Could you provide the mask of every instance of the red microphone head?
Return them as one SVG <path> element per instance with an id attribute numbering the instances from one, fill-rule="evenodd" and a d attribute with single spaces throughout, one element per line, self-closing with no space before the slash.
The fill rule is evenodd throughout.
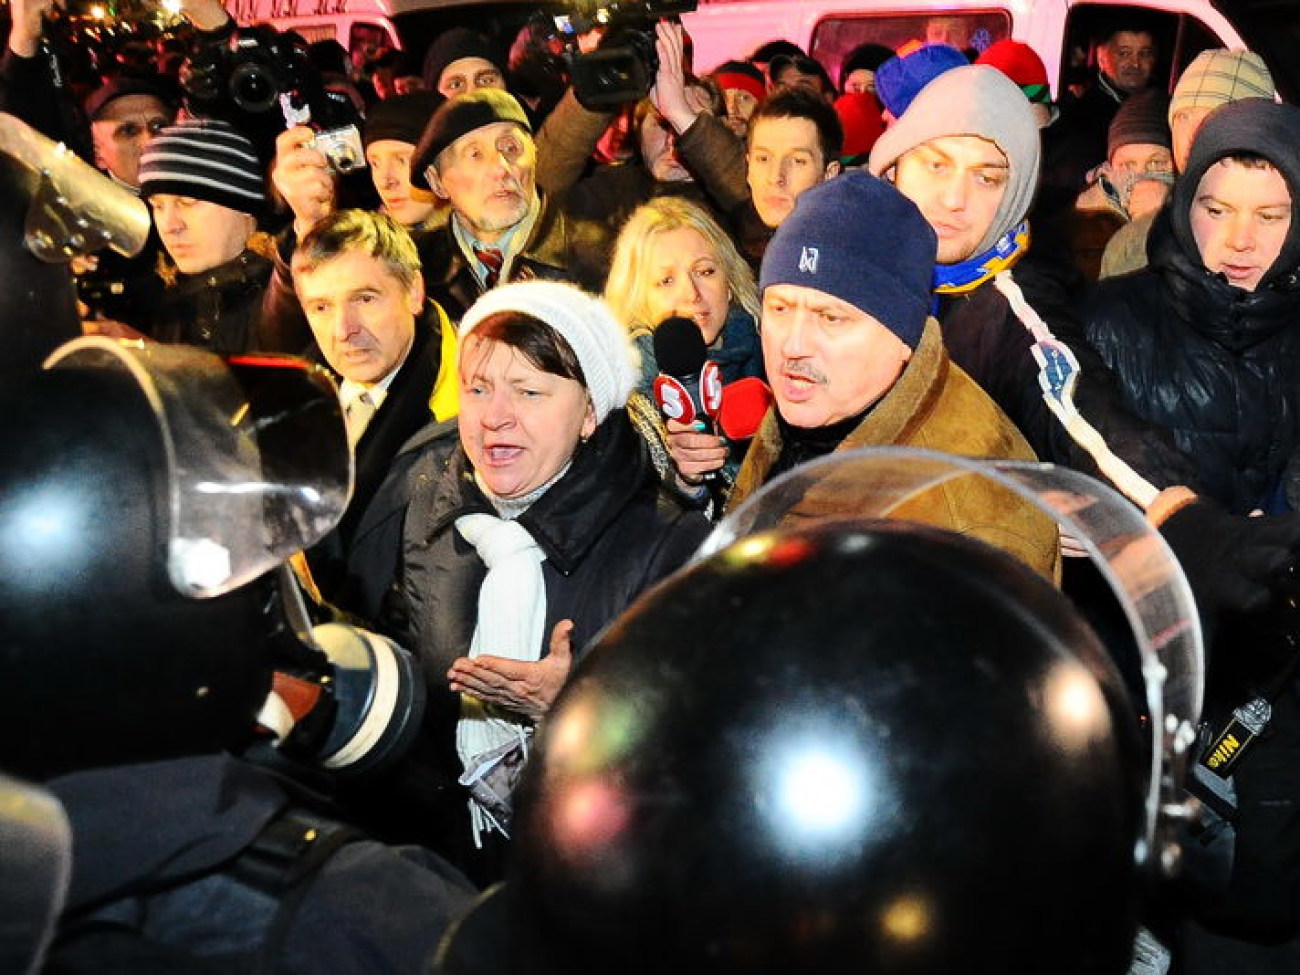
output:
<path id="1" fill-rule="evenodd" d="M 727 384 L 722 391 L 722 403 L 718 418 L 718 425 L 723 434 L 732 441 L 748 440 L 754 436 L 773 401 L 772 391 L 764 381 L 755 377 L 749 377 Z"/>

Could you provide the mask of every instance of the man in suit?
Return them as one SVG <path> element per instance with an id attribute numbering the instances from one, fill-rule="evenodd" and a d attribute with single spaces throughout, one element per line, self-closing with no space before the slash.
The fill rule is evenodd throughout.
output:
<path id="1" fill-rule="evenodd" d="M 386 215 L 360 210 L 342 210 L 321 219 L 300 242 L 291 261 L 295 290 L 311 327 L 319 354 L 340 378 L 340 397 L 355 458 L 354 490 L 349 506 L 337 528 L 308 553 L 307 561 L 321 598 L 340 609 L 367 619 L 376 613 L 384 594 L 372 580 L 384 575 L 366 572 L 354 557 L 353 538 L 358 524 L 402 443 L 433 418 L 444 419 L 455 414 L 455 382 L 439 382 L 440 372 L 450 377 L 454 346 L 454 332 L 439 305 L 426 300 L 417 250 L 406 230 Z"/>

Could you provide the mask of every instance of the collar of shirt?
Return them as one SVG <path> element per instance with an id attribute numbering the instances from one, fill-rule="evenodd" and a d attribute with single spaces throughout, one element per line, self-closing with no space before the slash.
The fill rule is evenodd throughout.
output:
<path id="1" fill-rule="evenodd" d="M 481 285 L 486 281 L 487 269 L 474 254 L 475 248 L 500 250 L 504 258 L 499 280 L 502 284 L 509 280 L 514 257 L 522 250 L 532 235 L 532 229 L 540 213 L 540 195 L 535 191 L 529 209 L 521 221 L 507 231 L 493 244 L 484 243 L 471 234 L 465 227 L 458 214 L 453 212 L 451 221 L 454 238 Z"/>
<path id="2" fill-rule="evenodd" d="M 339 398 L 345 414 L 354 401 L 364 393 L 369 393 L 372 402 L 376 411 L 382 406 L 392 382 L 398 370 L 394 370 L 376 384 L 366 385 L 344 378 L 340 383 L 339 390 Z"/>

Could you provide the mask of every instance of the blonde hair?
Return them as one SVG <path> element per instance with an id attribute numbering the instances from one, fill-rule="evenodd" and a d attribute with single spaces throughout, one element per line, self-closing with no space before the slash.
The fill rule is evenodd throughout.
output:
<path id="1" fill-rule="evenodd" d="M 646 262 L 650 246 L 657 237 L 684 227 L 697 231 L 711 246 L 728 283 L 731 304 L 741 306 L 757 320 L 760 312 L 757 285 L 752 271 L 740 254 L 731 238 L 708 212 L 698 205 L 681 197 L 661 196 L 638 207 L 627 220 L 618 236 L 605 290 L 605 299 L 619 322 L 633 335 L 651 332 L 658 323 L 646 320 L 646 297 L 651 283 Z"/>

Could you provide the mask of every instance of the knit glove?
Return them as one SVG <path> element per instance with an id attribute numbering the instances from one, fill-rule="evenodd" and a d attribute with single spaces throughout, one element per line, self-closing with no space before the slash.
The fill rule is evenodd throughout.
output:
<path id="1" fill-rule="evenodd" d="M 1275 595 L 1280 594 L 1292 579 L 1287 570 L 1300 556 L 1300 513 L 1255 517 L 1235 516 L 1204 500 L 1196 499 L 1179 507 L 1157 526 L 1183 568 L 1208 631 L 1224 613 L 1256 613 L 1268 607 Z"/>

